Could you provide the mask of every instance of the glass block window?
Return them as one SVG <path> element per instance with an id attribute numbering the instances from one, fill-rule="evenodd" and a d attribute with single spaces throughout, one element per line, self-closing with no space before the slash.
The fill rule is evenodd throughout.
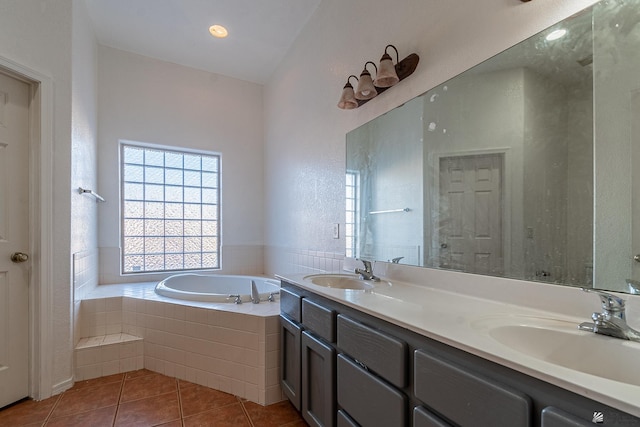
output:
<path id="1" fill-rule="evenodd" d="M 159 272 L 182 270 L 220 269 L 220 156 L 212 153 L 196 153 L 121 143 L 121 219 L 122 273 Z"/>
<path id="2" fill-rule="evenodd" d="M 345 256 L 354 258 L 358 256 L 356 249 L 357 247 L 357 241 L 356 232 L 359 226 L 359 208 L 358 210 L 360 196 L 359 191 L 359 173 L 356 171 L 347 171 L 346 176 L 346 219 L 345 228 L 346 250 Z"/>

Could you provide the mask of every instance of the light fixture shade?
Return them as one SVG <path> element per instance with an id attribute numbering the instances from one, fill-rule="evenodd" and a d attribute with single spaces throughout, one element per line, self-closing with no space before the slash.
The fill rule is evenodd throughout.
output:
<path id="1" fill-rule="evenodd" d="M 399 82 L 399 78 L 396 71 L 395 66 L 392 61 L 390 55 L 385 52 L 380 61 L 376 78 L 374 82 L 374 85 L 381 88 L 385 88 L 390 87 L 394 85 Z"/>
<path id="2" fill-rule="evenodd" d="M 361 100 L 368 100 L 378 95 L 378 93 L 373 83 L 370 72 L 366 68 L 367 64 L 371 63 L 375 67 L 377 73 L 377 67 L 373 62 L 369 61 L 365 65 L 364 69 L 361 74 L 359 80 L 355 94 L 355 98 Z"/>
<path id="3" fill-rule="evenodd" d="M 348 81 L 343 89 L 342 94 L 339 101 L 338 106 L 341 109 L 353 109 L 358 107 L 358 103 L 354 96 L 354 90 L 352 85 Z"/>

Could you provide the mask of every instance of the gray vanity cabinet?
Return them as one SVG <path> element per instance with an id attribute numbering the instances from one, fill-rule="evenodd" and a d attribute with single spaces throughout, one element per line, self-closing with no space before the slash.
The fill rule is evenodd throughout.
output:
<path id="1" fill-rule="evenodd" d="M 297 410 L 301 410 L 301 398 L 300 394 L 301 386 L 301 359 L 300 355 L 301 343 L 301 326 L 281 314 L 280 318 L 281 346 L 281 375 L 280 377 L 282 390 Z"/>
<path id="2" fill-rule="evenodd" d="M 283 336 L 281 340 L 281 384 L 285 394 L 311 427 L 334 427 L 336 423 L 336 403 L 335 390 L 336 350 L 330 343 L 335 340 L 335 311 L 324 307 L 306 299 L 295 290 L 282 288 L 281 293 L 281 329 Z"/>
<path id="3" fill-rule="evenodd" d="M 591 420 L 601 413 L 606 425 L 640 425 L 640 419 L 559 387 L 450 346 L 335 301 L 328 299 L 283 280 L 281 289 L 282 347 L 281 383 L 285 393 L 311 426 L 364 427 L 373 426 L 448 427 L 453 426 L 578 427 L 592 425 Z"/>

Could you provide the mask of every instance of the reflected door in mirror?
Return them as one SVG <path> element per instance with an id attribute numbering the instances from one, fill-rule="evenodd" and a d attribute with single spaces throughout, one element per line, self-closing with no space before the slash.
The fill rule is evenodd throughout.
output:
<path id="1" fill-rule="evenodd" d="M 503 159 L 502 154 L 482 154 L 482 155 L 442 157 L 439 163 L 439 231 L 440 267 L 473 273 L 497 275 L 503 275 L 504 269 L 502 219 L 504 214 L 502 193 Z"/>

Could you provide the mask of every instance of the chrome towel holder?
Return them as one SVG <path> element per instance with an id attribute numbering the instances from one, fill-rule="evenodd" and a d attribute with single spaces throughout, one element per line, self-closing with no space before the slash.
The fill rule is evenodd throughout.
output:
<path id="1" fill-rule="evenodd" d="M 87 194 L 96 198 L 96 203 L 102 202 L 106 202 L 106 200 L 101 196 L 92 190 L 79 187 L 78 190 L 79 194 Z"/>

